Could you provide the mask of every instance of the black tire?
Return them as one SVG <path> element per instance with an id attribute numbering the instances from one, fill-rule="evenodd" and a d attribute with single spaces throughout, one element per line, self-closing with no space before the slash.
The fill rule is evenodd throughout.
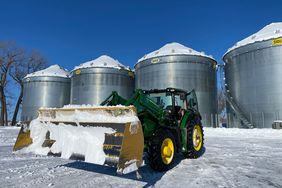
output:
<path id="1" fill-rule="evenodd" d="M 167 130 L 158 130 L 156 133 L 151 139 L 149 143 L 148 152 L 148 158 L 150 167 L 155 170 L 160 172 L 165 171 L 171 168 L 173 164 L 175 159 L 176 147 L 175 140 L 172 134 L 172 133 Z M 174 149 L 173 154 L 171 161 L 167 164 L 163 161 L 162 152 L 162 145 L 166 139 L 170 139 L 172 141 Z"/>
<path id="2" fill-rule="evenodd" d="M 201 123 L 199 122 L 197 123 L 193 121 L 191 121 L 187 126 L 187 152 L 183 153 L 186 158 L 192 158 L 194 159 L 200 157 L 204 152 L 204 136 L 203 127 Z M 198 148 L 194 146 L 193 135 L 195 128 L 201 129 L 200 130 L 202 137 L 201 146 L 198 147 Z"/>

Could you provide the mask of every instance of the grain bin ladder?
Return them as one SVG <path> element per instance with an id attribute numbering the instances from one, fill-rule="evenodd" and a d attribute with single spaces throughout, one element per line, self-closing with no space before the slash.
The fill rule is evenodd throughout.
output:
<path id="1" fill-rule="evenodd" d="M 236 115 L 242 123 L 245 128 L 252 128 L 255 126 L 247 119 L 249 118 L 245 117 L 244 113 L 242 111 L 233 99 L 230 93 L 228 92 L 224 92 L 226 97 L 227 102 L 228 102 L 234 111 Z"/>
<path id="2" fill-rule="evenodd" d="M 254 126 L 254 124 L 250 122 L 248 118 L 243 114 L 245 114 L 240 108 L 237 104 L 236 101 L 233 100 L 233 98 L 228 90 L 228 86 L 225 80 L 224 78 L 223 80 L 224 69 L 224 65 L 222 64 L 217 66 L 219 66 L 220 75 L 220 79 L 222 83 L 225 83 L 225 89 L 221 84 L 221 89 L 225 92 L 223 92 L 227 102 L 228 102 L 235 113 L 239 120 L 241 120 L 243 127 L 248 128 L 253 128 Z"/>

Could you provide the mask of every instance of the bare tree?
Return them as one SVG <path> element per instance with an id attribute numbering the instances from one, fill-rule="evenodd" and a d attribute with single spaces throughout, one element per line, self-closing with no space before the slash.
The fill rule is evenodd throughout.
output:
<path id="1" fill-rule="evenodd" d="M 19 48 L 18 49 L 14 43 L 6 42 L 0 42 L 0 95 L 1 107 L 0 122 L 0 126 L 8 125 L 8 118 L 7 107 L 6 92 L 5 92 L 7 85 L 8 78 L 8 74 L 13 64 L 22 58 L 23 52 L 23 50 Z"/>
<path id="2" fill-rule="evenodd" d="M 12 77 L 8 77 L 7 83 L 7 87 L 5 89 L 6 102 L 7 112 L 8 118 L 10 122 L 10 118 L 12 117 L 15 104 L 15 102 L 17 99 L 18 95 L 18 91 L 19 91 L 17 87 L 15 87 L 15 83 L 16 84 L 11 78 Z"/>
<path id="3" fill-rule="evenodd" d="M 22 102 L 23 94 L 23 81 L 24 77 L 28 74 L 42 69 L 46 67 L 47 65 L 47 61 L 38 51 L 34 50 L 29 54 L 26 54 L 25 57 L 16 62 L 11 69 L 12 70 L 8 73 L 13 79 L 20 87 L 20 94 L 19 94 L 13 115 L 12 122 L 12 127 L 16 124 L 18 112 L 19 112 L 20 106 Z"/>

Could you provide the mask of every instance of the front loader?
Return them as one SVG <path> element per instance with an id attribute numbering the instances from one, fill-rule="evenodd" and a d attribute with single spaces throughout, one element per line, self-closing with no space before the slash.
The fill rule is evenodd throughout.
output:
<path id="1" fill-rule="evenodd" d="M 158 171 L 164 171 L 170 169 L 174 161 L 175 154 L 181 152 L 188 158 L 196 158 L 202 155 L 204 139 L 201 117 L 198 111 L 197 99 L 194 90 L 187 92 L 183 90 L 172 88 L 157 90 L 143 90 L 137 89 L 129 100 L 123 98 L 115 91 L 98 107 L 85 108 L 72 106 L 70 107 L 47 109 L 40 109 L 37 123 L 32 122 L 26 128 L 23 126 L 20 132 L 14 148 L 15 151 L 23 148 L 31 148 L 34 143 L 44 148 L 49 148 L 46 154 L 57 154 L 69 157 L 72 155 L 85 155 L 84 159 L 89 162 L 112 165 L 117 166 L 118 170 L 122 172 L 133 165 L 137 168 L 141 166 L 143 157 L 143 151 L 147 152 L 149 164 L 152 168 Z M 102 138 L 102 155 L 106 155 L 103 160 L 90 160 L 84 152 L 76 150 L 65 154 L 64 148 L 60 149 L 63 146 L 61 137 L 69 138 L 73 140 L 72 136 L 67 137 L 63 134 L 69 130 L 63 131 L 57 127 L 66 127 L 70 125 L 77 128 L 79 134 L 79 129 L 86 128 L 110 128 L 101 135 L 104 135 L 104 141 Z M 34 128 L 36 133 L 36 127 L 45 127 L 43 132 L 44 138 L 38 144 L 37 137 L 32 134 Z M 75 147 L 79 141 L 77 138 L 73 145 L 68 144 L 68 147 Z M 62 136 L 56 136 L 58 131 Z M 84 130 L 85 134 L 91 131 Z"/>

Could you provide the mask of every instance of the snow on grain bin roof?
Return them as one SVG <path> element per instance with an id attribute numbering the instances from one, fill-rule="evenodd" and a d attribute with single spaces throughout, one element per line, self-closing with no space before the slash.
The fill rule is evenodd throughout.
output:
<path id="1" fill-rule="evenodd" d="M 77 66 L 73 69 L 73 71 L 79 69 L 84 68 L 101 67 L 105 68 L 104 67 L 120 69 L 124 68 L 125 69 L 129 70 L 129 67 L 127 67 L 122 64 L 117 60 L 116 60 L 111 57 L 106 55 L 103 55 L 97 58 L 97 59 L 86 62 Z"/>
<path id="2" fill-rule="evenodd" d="M 282 37 L 282 22 L 278 22 L 276 23 L 272 23 L 266 26 L 257 32 L 246 38 L 236 43 L 233 47 L 229 48 L 227 52 L 225 54 L 237 48 L 250 44 L 261 41 L 263 41 L 280 37 Z"/>
<path id="3" fill-rule="evenodd" d="M 69 77 L 69 72 L 65 69 L 61 67 L 58 65 L 53 65 L 45 69 L 35 72 L 31 73 L 26 75 L 25 78 L 32 77 L 41 77 L 45 76 L 58 77 L 65 77 L 65 78 Z"/>
<path id="4" fill-rule="evenodd" d="M 174 42 L 173 42 L 165 45 L 158 50 L 152 52 L 143 56 L 142 58 L 138 60 L 138 63 L 147 59 L 163 56 L 172 55 L 191 55 L 207 57 L 213 59 L 213 57 L 211 56 L 206 55 L 204 52 L 199 52 L 191 48 L 189 48 L 181 44 Z"/>

